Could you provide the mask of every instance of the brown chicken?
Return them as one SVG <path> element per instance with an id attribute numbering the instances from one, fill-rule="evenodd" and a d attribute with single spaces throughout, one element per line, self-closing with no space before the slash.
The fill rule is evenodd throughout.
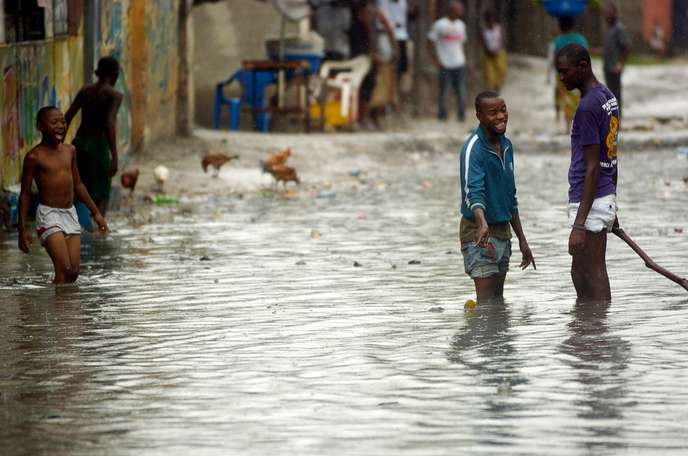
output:
<path id="1" fill-rule="evenodd" d="M 214 152 L 210 151 L 203 158 L 201 163 L 204 172 L 207 173 L 208 167 L 210 164 L 215 170 L 213 177 L 218 177 L 220 169 L 224 164 L 234 159 L 238 159 L 240 157 L 237 155 L 229 155 L 219 152 Z"/>
<path id="2" fill-rule="evenodd" d="M 260 162 L 264 173 L 271 173 L 271 169 L 275 166 L 280 165 L 284 165 L 290 156 L 291 154 L 291 150 L 292 149 L 288 148 L 281 151 L 272 154 L 264 161 L 261 160 Z"/>
<path id="3" fill-rule="evenodd" d="M 279 164 L 278 165 L 272 166 L 269 172 L 270 172 L 278 185 L 281 180 L 286 188 L 286 184 L 291 181 L 295 182 L 296 184 L 300 184 L 300 181 L 294 168 L 285 165 Z"/>
<path id="4" fill-rule="evenodd" d="M 134 168 L 123 171 L 120 176 L 121 186 L 130 190 L 132 194 L 136 186 L 139 175 L 139 168 Z"/>

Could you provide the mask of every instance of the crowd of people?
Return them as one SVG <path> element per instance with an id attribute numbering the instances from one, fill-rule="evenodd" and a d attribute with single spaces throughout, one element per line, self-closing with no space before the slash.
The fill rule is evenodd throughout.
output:
<path id="1" fill-rule="evenodd" d="M 401 99 L 400 82 L 409 69 L 410 25 L 418 16 L 419 6 L 416 0 L 312 0 L 314 29 L 324 38 L 325 60 L 345 60 L 364 55 L 370 59 L 370 69 L 361 85 L 356 116 L 361 126 L 370 129 L 380 128 L 380 120 L 390 108 L 395 109 Z M 468 38 L 464 4 L 458 0 L 446 1 L 445 14 L 435 18 L 425 38 L 427 47 L 430 57 L 438 72 L 437 118 L 444 121 L 449 117 L 449 96 L 452 91 L 457 101 L 456 116 L 461 123 L 465 120 L 468 70 L 466 47 Z M 507 66 L 505 34 L 496 11 L 486 9 L 482 15 L 477 46 L 481 49 L 483 72 L 482 88 L 499 93 L 506 82 Z M 604 71 L 605 81 L 621 104 L 621 76 L 629 47 L 627 35 L 619 21 L 616 7 L 611 2 L 603 9 L 608 26 L 604 42 Z M 559 17 L 559 34 L 550 42 L 549 50 L 548 81 L 554 71 L 554 55 L 566 45 L 574 43 L 589 49 L 588 40 L 575 30 L 575 17 Z M 554 80 L 554 104 L 557 121 L 568 129 L 580 98 L 579 92 L 566 90 L 560 81 Z"/>
<path id="2" fill-rule="evenodd" d="M 324 38 L 325 60 L 346 60 L 362 55 L 370 58 L 370 69 L 361 86 L 357 117 L 361 125 L 366 128 L 379 128 L 381 118 L 389 108 L 397 108 L 400 98 L 400 85 L 403 77 L 409 69 L 409 43 L 410 39 L 409 24 L 418 16 L 418 3 L 414 0 L 313 0 L 314 11 L 313 22 L 314 29 Z M 428 48 L 433 62 L 437 67 L 439 75 L 438 118 L 445 121 L 448 117 L 448 100 L 450 87 L 456 96 L 458 104 L 458 120 L 464 122 L 466 105 L 466 85 L 467 71 L 465 48 L 467 33 L 464 18 L 465 9 L 463 3 L 451 0 L 447 5 L 446 15 L 435 20 L 427 35 Z M 504 37 L 497 15 L 491 11 L 486 11 L 481 36 L 485 59 L 486 87 L 499 92 L 506 78 L 506 55 L 504 49 Z"/>

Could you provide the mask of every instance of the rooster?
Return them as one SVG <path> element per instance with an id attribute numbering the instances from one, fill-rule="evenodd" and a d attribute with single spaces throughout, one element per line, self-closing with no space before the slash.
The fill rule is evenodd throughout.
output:
<path id="1" fill-rule="evenodd" d="M 285 165 L 279 164 L 271 167 L 270 172 L 278 185 L 281 180 L 285 188 L 287 183 L 291 181 L 295 182 L 296 184 L 300 184 L 300 181 L 294 168 Z"/>
<path id="2" fill-rule="evenodd" d="M 120 177 L 121 184 L 123 188 L 126 188 L 130 190 L 130 194 L 132 194 L 136 186 L 139 175 L 139 169 L 137 168 L 127 170 L 123 171 Z"/>
<path id="3" fill-rule="evenodd" d="M 292 149 L 288 148 L 281 151 L 272 154 L 264 161 L 260 161 L 263 173 L 271 173 L 271 169 L 275 166 L 280 165 L 284 165 L 288 159 L 291 155 L 291 150 Z"/>
<path id="4" fill-rule="evenodd" d="M 210 152 L 204 156 L 201 163 L 204 172 L 207 173 L 208 165 L 212 166 L 215 170 L 213 177 L 218 177 L 220 169 L 224 164 L 234 159 L 238 159 L 240 157 L 237 155 L 227 155 L 223 153 L 219 152 Z"/>

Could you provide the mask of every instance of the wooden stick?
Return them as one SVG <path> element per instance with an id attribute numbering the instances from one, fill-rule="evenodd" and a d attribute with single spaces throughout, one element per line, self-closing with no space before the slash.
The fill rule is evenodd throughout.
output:
<path id="1" fill-rule="evenodd" d="M 614 234 L 625 242 L 642 258 L 645 263 L 646 267 L 650 268 L 681 286 L 688 291 L 688 279 L 680 277 L 663 268 L 653 261 L 620 227 L 616 227 L 611 230 Z"/>

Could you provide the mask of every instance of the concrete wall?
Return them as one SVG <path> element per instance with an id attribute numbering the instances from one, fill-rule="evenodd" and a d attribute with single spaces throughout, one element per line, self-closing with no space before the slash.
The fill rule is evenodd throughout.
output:
<path id="1" fill-rule="evenodd" d="M 79 89 L 96 68 L 85 68 L 85 62 L 96 62 L 100 56 L 113 55 L 121 62 L 122 71 L 116 87 L 125 94 L 118 118 L 118 137 L 121 156 L 137 150 L 148 140 L 175 134 L 177 126 L 177 97 L 179 74 L 179 0 L 83 0 L 90 2 L 97 14 L 94 37 L 85 37 L 84 24 L 77 24 L 75 36 L 52 38 L 49 32 L 46 40 L 6 44 L 0 44 L 0 68 L 4 77 L 0 88 L 0 142 L 2 146 L 0 166 L 0 184 L 5 187 L 19 183 L 23 155 L 40 140 L 35 124 L 35 114 L 40 107 L 52 103 L 66 111 Z M 85 48 L 93 49 L 94 56 L 85 56 Z M 69 133 L 72 137 L 79 122 L 78 118 Z M 86 40 L 95 40 L 87 46 Z"/>
<path id="2" fill-rule="evenodd" d="M 234 71 L 241 68 L 241 60 L 261 59 L 266 57 L 264 41 L 267 36 L 279 36 L 280 16 L 269 2 L 264 3 L 253 0 L 227 0 L 215 3 L 206 3 L 194 7 L 192 11 L 194 34 L 194 59 L 193 70 L 195 105 L 195 120 L 198 125 L 212 127 L 214 89 L 216 82 L 227 79 Z M 294 30 L 296 26 L 289 24 L 288 31 Z M 239 93 L 236 88 L 233 93 Z"/>

